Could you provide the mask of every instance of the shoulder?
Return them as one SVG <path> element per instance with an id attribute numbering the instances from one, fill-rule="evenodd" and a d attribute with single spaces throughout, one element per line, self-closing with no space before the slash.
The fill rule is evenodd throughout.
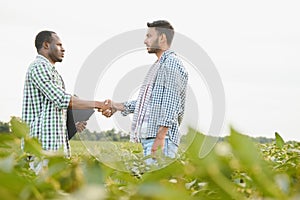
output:
<path id="1" fill-rule="evenodd" d="M 181 59 L 175 52 L 170 52 L 172 53 L 168 54 L 165 60 L 164 65 L 165 70 L 169 71 L 176 71 L 183 75 L 187 75 L 188 73 L 184 65 L 182 60 Z"/>
<path id="2" fill-rule="evenodd" d="M 29 71 L 30 73 L 34 73 L 40 71 L 46 71 L 51 70 L 52 66 L 50 65 L 49 61 L 46 60 L 41 58 L 38 55 L 35 60 L 31 63 L 29 67 Z"/>

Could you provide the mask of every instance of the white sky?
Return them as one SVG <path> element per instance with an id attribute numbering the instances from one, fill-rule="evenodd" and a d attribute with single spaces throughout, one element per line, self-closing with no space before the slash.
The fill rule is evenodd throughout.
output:
<path id="1" fill-rule="evenodd" d="M 298 77 L 300 73 L 300 61 L 299 57 L 300 49 L 300 4 L 297 0 L 293 1 L 258 0 L 246 1 L 237 0 L 215 1 L 171 1 L 76 1 L 45 1 L 29 0 L 25 1 L 7 0 L 0 0 L 0 47 L 1 67 L 0 90 L 2 91 L 0 107 L 0 121 L 9 121 L 10 116 L 21 116 L 22 92 L 24 79 L 27 67 L 35 57 L 36 53 L 34 42 L 35 35 L 40 31 L 46 29 L 56 31 L 64 43 L 66 52 L 64 61 L 56 65 L 67 86 L 67 90 L 72 93 L 78 73 L 84 61 L 95 48 L 113 36 L 135 29 L 146 28 L 146 22 L 161 19 L 167 19 L 172 23 L 176 31 L 192 39 L 203 48 L 213 61 L 222 79 L 226 96 L 226 117 L 225 126 L 232 125 L 237 129 L 252 136 L 259 136 L 274 137 L 274 132 L 278 131 L 285 140 L 300 140 L 300 81 Z M 209 126 L 209 120 L 204 118 L 205 112 L 210 119 L 206 101 L 205 105 L 198 105 L 201 113 L 200 127 L 204 132 Z M 154 61 L 155 57 L 150 55 L 144 54 Z M 146 64 L 142 61 L 137 60 L 140 64 Z M 100 100 L 108 98 L 100 96 Z M 204 87 L 203 93 L 207 92 Z"/>

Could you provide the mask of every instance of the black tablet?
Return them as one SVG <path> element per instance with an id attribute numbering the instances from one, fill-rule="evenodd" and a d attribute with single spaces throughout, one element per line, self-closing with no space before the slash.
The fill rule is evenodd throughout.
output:
<path id="1" fill-rule="evenodd" d="M 77 131 L 76 128 L 76 123 L 82 121 L 87 121 L 94 112 L 95 112 L 94 109 L 87 109 L 83 110 L 75 109 L 68 109 L 67 114 L 67 127 L 69 140 L 75 135 Z"/>

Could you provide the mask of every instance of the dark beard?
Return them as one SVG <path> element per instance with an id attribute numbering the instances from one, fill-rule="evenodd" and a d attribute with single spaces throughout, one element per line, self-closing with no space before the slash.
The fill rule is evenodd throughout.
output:
<path id="1" fill-rule="evenodd" d="M 57 58 L 57 62 L 62 62 L 63 59 L 59 58 Z"/>
<path id="2" fill-rule="evenodd" d="M 52 54 L 48 54 L 49 58 L 55 63 L 58 62 L 62 62 L 63 58 L 59 58 L 59 57 Z"/>
<path id="3" fill-rule="evenodd" d="M 157 48 L 149 48 L 148 51 L 149 54 L 154 53 L 156 53 L 161 49 Z"/>
<path id="4" fill-rule="evenodd" d="M 157 38 L 151 47 L 148 47 L 148 52 L 149 54 L 153 53 L 157 53 L 160 49 L 158 44 L 158 40 Z"/>

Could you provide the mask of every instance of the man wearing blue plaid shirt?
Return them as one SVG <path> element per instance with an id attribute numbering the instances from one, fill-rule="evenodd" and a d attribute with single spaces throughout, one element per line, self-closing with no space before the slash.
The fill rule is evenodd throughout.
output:
<path id="1" fill-rule="evenodd" d="M 175 158 L 180 140 L 179 126 L 182 120 L 184 112 L 188 78 L 188 74 L 181 61 L 174 51 L 170 50 L 170 48 L 174 34 L 174 30 L 171 24 L 167 21 L 163 20 L 159 20 L 151 23 L 147 23 L 148 29 L 144 43 L 147 47 L 148 53 L 157 55 L 157 61 L 151 67 L 148 72 L 140 89 L 138 99 L 121 103 L 110 101 L 111 109 L 105 111 L 102 113 L 108 117 L 120 110 L 124 116 L 134 113 L 131 129 L 131 141 L 137 142 L 141 142 L 143 147 L 145 156 L 150 155 L 154 157 L 158 149 L 162 149 L 165 156 Z"/>

